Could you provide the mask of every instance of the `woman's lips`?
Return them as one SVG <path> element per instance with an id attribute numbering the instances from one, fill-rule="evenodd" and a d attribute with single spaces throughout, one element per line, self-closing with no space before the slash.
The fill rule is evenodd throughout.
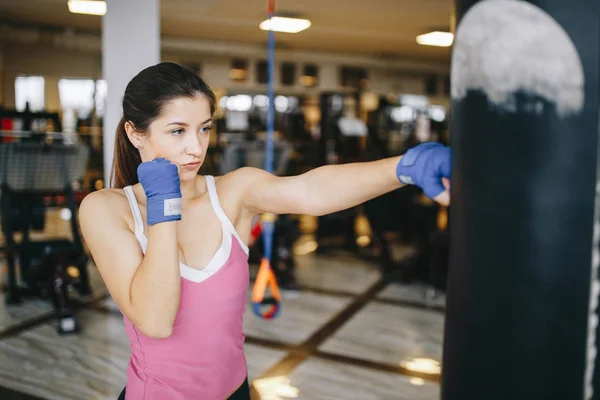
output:
<path id="1" fill-rule="evenodd" d="M 182 167 L 190 169 L 196 168 L 196 167 L 200 166 L 200 162 L 193 162 L 195 163 L 190 163 L 182 165 Z"/>

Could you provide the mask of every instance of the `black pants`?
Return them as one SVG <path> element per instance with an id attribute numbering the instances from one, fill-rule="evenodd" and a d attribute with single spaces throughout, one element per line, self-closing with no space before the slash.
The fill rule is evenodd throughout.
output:
<path id="1" fill-rule="evenodd" d="M 246 379 L 243 383 L 227 400 L 250 400 L 250 391 L 248 379 Z M 117 400 L 125 400 L 125 391 L 126 393 L 125 387 L 119 396 Z"/>

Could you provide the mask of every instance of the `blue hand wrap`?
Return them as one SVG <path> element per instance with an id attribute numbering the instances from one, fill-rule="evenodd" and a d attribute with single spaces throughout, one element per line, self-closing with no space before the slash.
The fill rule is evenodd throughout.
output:
<path id="1" fill-rule="evenodd" d="M 141 163 L 138 167 L 137 171 L 138 179 L 143 188 L 147 198 L 147 219 L 148 225 L 153 225 L 161 222 L 172 221 L 181 219 L 181 202 L 182 196 L 180 188 L 180 183 L 177 166 L 164 158 L 158 158 L 150 162 Z"/>
<path id="2" fill-rule="evenodd" d="M 443 177 L 450 178 L 451 174 L 451 153 L 449 148 L 439 143 L 424 143 L 408 150 L 397 165 L 396 174 L 401 183 L 408 184 L 413 184 L 420 187 L 424 192 L 426 196 L 432 199 L 441 193 L 445 190 L 441 178 Z"/>

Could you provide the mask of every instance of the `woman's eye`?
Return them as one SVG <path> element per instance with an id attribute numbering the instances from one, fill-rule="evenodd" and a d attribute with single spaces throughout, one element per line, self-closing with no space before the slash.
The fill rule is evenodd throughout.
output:
<path id="1" fill-rule="evenodd" d="M 201 127 L 201 132 L 204 133 L 208 133 L 212 130 L 212 126 L 206 126 L 202 128 Z"/>
<path id="2" fill-rule="evenodd" d="M 183 134 L 184 130 L 182 129 L 176 129 L 178 130 L 173 130 L 171 133 L 176 136 L 178 136 L 182 134 Z"/>

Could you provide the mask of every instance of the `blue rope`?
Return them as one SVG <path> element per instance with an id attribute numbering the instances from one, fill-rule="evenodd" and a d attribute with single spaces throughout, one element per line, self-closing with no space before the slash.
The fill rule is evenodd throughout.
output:
<path id="1" fill-rule="evenodd" d="M 262 225 L 264 246 L 264 257 L 270 260 L 271 259 L 274 228 L 274 223 L 270 221 L 262 221 Z"/>
<path id="2" fill-rule="evenodd" d="M 275 52 L 275 33 L 272 27 L 268 32 L 268 57 L 267 80 L 268 109 L 267 120 L 267 129 L 265 153 L 265 170 L 270 173 L 273 173 L 274 155 L 274 146 L 273 142 L 274 138 L 274 119 L 275 115 L 274 96 L 274 84 Z M 271 260 L 274 225 L 272 221 L 263 221 L 264 257 Z M 269 19 L 273 19 L 274 15 L 273 10 L 269 10 Z"/>
<path id="3" fill-rule="evenodd" d="M 268 60 L 267 83 L 267 93 L 269 101 L 267 120 L 266 154 L 265 164 L 265 168 L 269 173 L 273 173 L 273 146 L 274 124 L 274 116 L 275 112 L 274 103 L 274 78 L 275 46 L 275 33 L 272 29 L 268 31 Z M 270 19 L 275 16 L 270 13 L 269 17 Z"/>

